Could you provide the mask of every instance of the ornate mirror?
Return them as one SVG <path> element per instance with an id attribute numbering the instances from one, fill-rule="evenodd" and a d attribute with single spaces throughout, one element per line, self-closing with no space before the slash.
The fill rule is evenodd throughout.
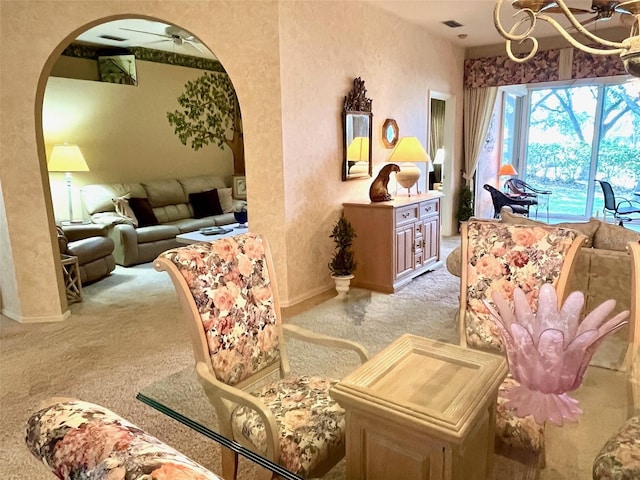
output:
<path id="1" fill-rule="evenodd" d="M 368 178 L 372 176 L 372 153 L 371 149 L 372 141 L 372 100 L 367 98 L 363 80 L 359 77 L 354 79 L 352 89 L 344 99 L 343 122 L 344 137 L 343 141 L 344 157 L 343 161 L 342 176 L 343 181 L 359 178 Z"/>

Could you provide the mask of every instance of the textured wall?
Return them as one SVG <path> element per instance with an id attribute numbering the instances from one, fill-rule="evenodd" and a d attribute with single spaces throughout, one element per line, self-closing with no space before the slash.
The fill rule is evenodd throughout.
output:
<path id="1" fill-rule="evenodd" d="M 285 199 L 287 234 L 287 263 L 290 277 L 295 275 L 296 281 L 289 282 L 289 299 L 295 303 L 309 293 L 325 290 L 333 284 L 327 266 L 333 246 L 328 236 L 344 201 L 367 199 L 371 178 L 341 182 L 342 148 L 342 112 L 344 97 L 352 87 L 353 78 L 360 77 L 364 80 L 368 98 L 373 99 L 373 159 L 375 176 L 391 152 L 382 144 L 381 131 L 386 117 L 397 120 L 401 136 L 417 136 L 427 149 L 429 90 L 458 95 L 462 106 L 462 78 L 463 50 L 453 47 L 450 43 L 362 2 L 325 1 L 320 2 L 282 2 L 280 9 L 280 47 L 283 107 L 283 135 Z M 421 190 L 425 189 L 426 174 L 420 178 Z"/>
<path id="2" fill-rule="evenodd" d="M 8 235 L 0 235 L 0 248 L 13 250 L 13 276 L 3 274 L 0 286 L 6 311 L 15 304 L 22 317 L 57 317 L 64 307 L 57 290 L 51 288 L 59 275 L 53 260 L 52 220 L 39 109 L 44 85 L 53 60 L 78 32 L 119 15 L 146 15 L 175 24 L 197 35 L 221 61 L 236 87 L 244 120 L 248 199 L 251 205 L 251 230 L 266 234 L 272 246 L 282 304 L 289 305 L 331 287 L 327 266 L 330 252 L 329 230 L 345 200 L 367 198 L 370 181 L 341 182 L 342 140 L 341 113 L 343 97 L 348 93 L 354 77 L 362 76 L 373 102 L 374 123 L 373 169 L 377 171 L 390 153 L 380 142 L 381 125 L 386 117 L 397 119 L 401 135 L 417 135 L 426 146 L 428 90 L 451 93 L 460 99 L 456 123 L 456 143 L 461 145 L 462 50 L 409 24 L 358 2 L 295 2 L 243 1 L 222 2 L 130 1 L 99 0 L 88 2 L 45 0 L 41 2 L 4 1 L 0 5 L 1 156 L 0 180 L 5 203 Z M 18 285 L 20 296 L 12 295 L 14 283 Z M 15 65 L 20 65 L 20 75 L 15 74 Z"/>

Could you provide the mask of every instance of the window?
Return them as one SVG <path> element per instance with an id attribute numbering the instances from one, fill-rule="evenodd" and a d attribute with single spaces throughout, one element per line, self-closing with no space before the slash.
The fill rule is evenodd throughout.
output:
<path id="1" fill-rule="evenodd" d="M 617 196 L 631 198 L 640 179 L 640 88 L 636 82 L 627 81 L 619 84 L 595 83 L 587 85 L 529 88 L 527 117 L 513 123 L 523 125 L 525 157 L 520 165 L 521 176 L 527 183 L 553 192 L 550 198 L 550 216 L 588 218 L 602 211 L 603 201 L 602 193 L 596 179 L 606 180 L 611 183 Z M 505 102 L 503 141 L 503 163 L 514 150 L 514 144 L 505 120 L 509 117 L 510 104 Z"/>

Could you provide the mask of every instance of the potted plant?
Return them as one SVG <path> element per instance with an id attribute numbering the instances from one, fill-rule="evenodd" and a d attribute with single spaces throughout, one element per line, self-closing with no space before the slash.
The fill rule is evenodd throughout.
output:
<path id="1" fill-rule="evenodd" d="M 473 214 L 472 193 L 469 185 L 465 184 L 462 188 L 460 192 L 459 202 L 457 212 L 457 218 L 460 223 L 467 221 Z"/>
<path id="2" fill-rule="evenodd" d="M 351 247 L 356 234 L 350 222 L 342 215 L 334 225 L 330 236 L 333 240 L 335 244 L 335 249 L 331 261 L 328 265 L 336 285 L 336 290 L 338 293 L 338 298 L 345 298 L 350 286 L 350 280 L 354 277 L 353 272 L 356 268 L 356 264 Z"/>

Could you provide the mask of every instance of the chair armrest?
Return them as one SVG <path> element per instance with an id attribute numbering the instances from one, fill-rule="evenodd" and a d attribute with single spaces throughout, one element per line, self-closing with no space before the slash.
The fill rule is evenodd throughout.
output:
<path id="1" fill-rule="evenodd" d="M 261 418 L 265 426 L 267 454 L 268 458 L 275 462 L 279 461 L 280 452 L 279 443 L 280 439 L 278 424 L 272 411 L 266 407 L 260 399 L 242 390 L 219 381 L 209 370 L 206 364 L 202 362 L 197 362 L 196 368 L 200 381 L 205 393 L 216 410 L 220 427 L 223 435 L 229 439 L 234 441 L 230 420 L 230 416 L 236 406 L 244 406 L 257 412 Z"/>
<path id="2" fill-rule="evenodd" d="M 303 328 L 295 325 L 283 324 L 284 333 L 289 333 L 292 337 L 314 344 L 330 347 L 338 348 L 342 348 L 354 351 L 359 355 L 362 363 L 363 363 L 369 359 L 369 353 L 365 347 L 358 343 L 340 338 L 323 335 Z"/>
<path id="3" fill-rule="evenodd" d="M 64 225 L 61 227 L 65 235 L 70 242 L 97 236 L 106 237 L 108 234 L 106 225 L 91 223 L 92 224 L 72 225 Z"/>

